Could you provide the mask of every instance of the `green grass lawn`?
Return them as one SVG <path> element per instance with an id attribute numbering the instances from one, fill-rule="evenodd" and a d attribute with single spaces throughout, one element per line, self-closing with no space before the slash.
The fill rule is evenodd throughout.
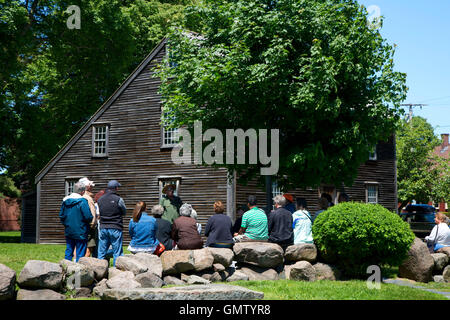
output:
<path id="1" fill-rule="evenodd" d="M 242 281 L 227 283 L 228 284 L 239 285 L 254 290 L 264 292 L 266 300 L 272 300 L 442 300 L 447 300 L 443 296 L 428 292 L 422 291 L 417 289 L 389 284 L 381 284 L 381 290 L 372 289 L 368 289 L 365 281 L 327 281 L 305 282 L 286 280 L 279 280 L 275 281 Z M 0 262 L 16 271 L 18 277 L 27 260 L 43 260 L 57 263 L 64 258 L 65 245 L 49 245 L 17 243 L 20 242 L 20 232 L 0 232 Z M 450 291 L 450 283 L 430 283 L 428 284 L 418 283 L 416 284 L 431 289 L 435 289 L 439 291 Z M 383 269 L 383 274 L 394 277 L 398 269 L 396 268 Z M 124 253 L 129 253 L 125 246 Z M 112 258 L 110 262 L 112 266 Z"/>
<path id="2" fill-rule="evenodd" d="M 252 290 L 264 292 L 264 300 L 448 300 L 440 295 L 412 288 L 399 286 L 391 284 L 381 284 L 380 290 L 367 288 L 366 282 L 357 280 L 345 281 L 325 281 L 307 282 L 288 280 L 278 280 L 274 281 L 237 281 L 229 284 L 242 286 Z"/>

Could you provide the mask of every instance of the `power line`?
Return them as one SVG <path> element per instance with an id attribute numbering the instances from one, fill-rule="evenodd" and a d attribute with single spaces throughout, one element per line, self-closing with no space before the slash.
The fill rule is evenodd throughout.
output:
<path id="1" fill-rule="evenodd" d="M 399 106 L 405 106 L 409 107 L 409 114 L 407 118 L 407 122 L 410 122 L 412 120 L 413 114 L 413 107 L 418 107 L 422 108 L 424 106 L 429 106 L 426 104 L 402 104 Z"/>

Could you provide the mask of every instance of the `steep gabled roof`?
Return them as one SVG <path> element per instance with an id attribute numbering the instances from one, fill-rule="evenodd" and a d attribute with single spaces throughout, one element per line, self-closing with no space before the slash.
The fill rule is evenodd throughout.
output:
<path id="1" fill-rule="evenodd" d="M 98 120 L 101 115 L 113 104 L 122 93 L 132 82 L 137 76 L 153 59 L 160 51 L 166 43 L 166 38 L 163 38 L 161 41 L 143 61 L 139 65 L 128 77 L 122 84 L 109 98 L 94 114 L 67 143 L 47 164 L 35 177 L 35 183 L 38 183 L 59 160 L 63 156 L 84 134 L 91 126 L 94 122 Z"/>

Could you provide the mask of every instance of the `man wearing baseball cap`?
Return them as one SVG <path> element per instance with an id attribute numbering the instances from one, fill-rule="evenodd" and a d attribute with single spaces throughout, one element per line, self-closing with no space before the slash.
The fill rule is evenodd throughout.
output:
<path id="1" fill-rule="evenodd" d="M 92 190 L 95 185 L 95 183 L 86 177 L 82 177 L 78 182 L 82 183 L 86 187 L 85 192 L 83 196 L 88 202 L 91 213 L 93 217 L 92 221 L 90 225 L 90 230 L 88 236 L 88 241 L 86 253 L 85 257 L 90 257 L 91 255 L 96 256 L 96 252 L 97 240 L 98 236 L 97 235 L 97 225 L 96 212 L 95 203 L 94 203 Z"/>
<path id="2" fill-rule="evenodd" d="M 113 265 L 115 266 L 116 259 L 123 254 L 123 232 L 122 234 L 123 226 L 123 217 L 126 213 L 126 207 L 124 201 L 117 193 L 118 189 L 121 185 L 117 180 L 110 180 L 108 183 L 105 193 L 98 201 L 98 205 L 100 213 L 100 226 L 99 235 L 98 258 L 101 259 L 105 259 L 108 250 L 111 244 L 113 252 Z"/>

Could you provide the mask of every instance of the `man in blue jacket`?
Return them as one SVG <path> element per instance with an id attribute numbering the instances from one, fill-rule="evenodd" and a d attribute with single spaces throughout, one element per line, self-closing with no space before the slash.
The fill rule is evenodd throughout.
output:
<path id="1" fill-rule="evenodd" d="M 90 230 L 90 223 L 93 218 L 87 200 L 82 197 L 85 191 L 85 184 L 77 182 L 73 188 L 73 193 L 63 199 L 59 215 L 61 221 L 65 228 L 66 248 L 65 255 L 65 259 L 69 260 L 73 260 L 74 249 L 76 249 L 76 262 L 86 254 L 89 230 Z"/>

